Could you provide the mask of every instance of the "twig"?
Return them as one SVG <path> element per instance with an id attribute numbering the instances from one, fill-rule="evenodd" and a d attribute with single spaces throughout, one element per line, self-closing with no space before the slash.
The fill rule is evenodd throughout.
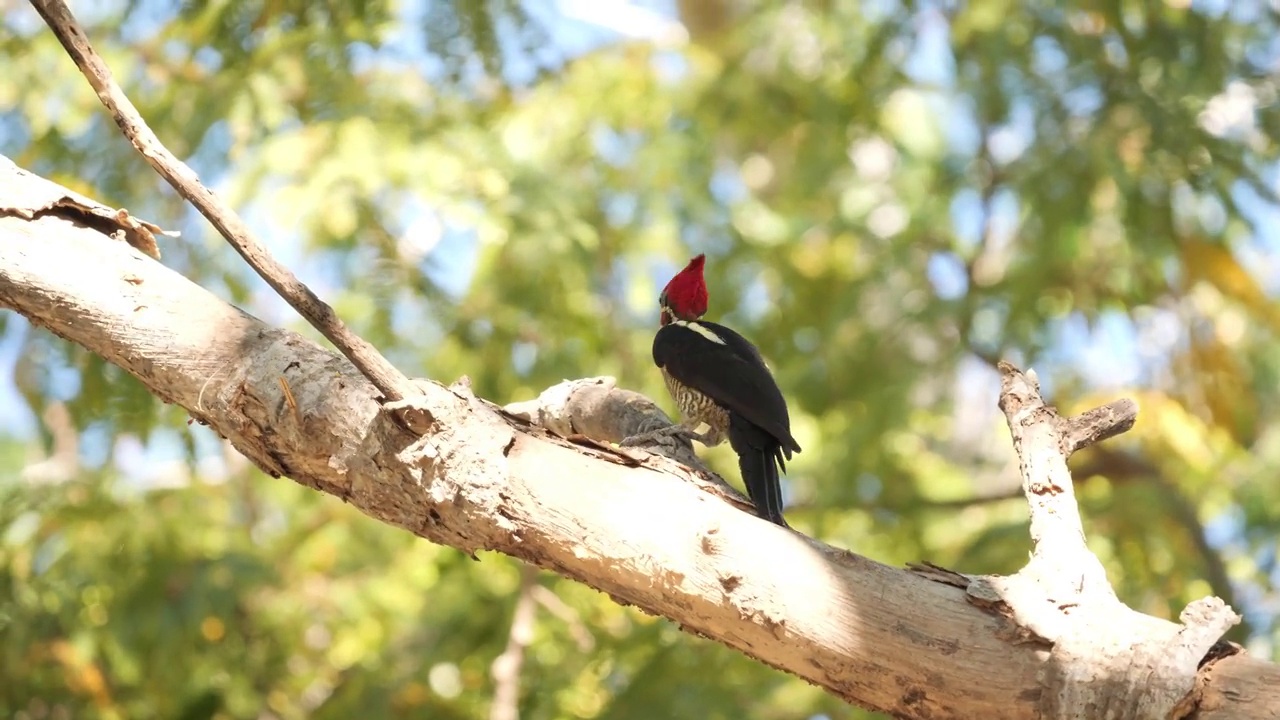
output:
<path id="1" fill-rule="evenodd" d="M 52 451 L 47 458 L 29 462 L 20 473 L 20 479 L 35 484 L 59 484 L 77 477 L 81 468 L 78 452 L 79 436 L 66 405 L 60 402 L 49 403 L 41 418 L 52 439 Z"/>
<path id="2" fill-rule="evenodd" d="M 397 401 L 419 394 L 407 378 L 393 366 L 370 344 L 348 329 L 332 308 L 268 253 L 265 247 L 253 237 L 242 219 L 214 193 L 203 185 L 193 170 L 175 156 L 163 145 L 113 78 L 111 71 L 89 42 L 86 34 L 63 0 L 31 0 L 32 4 L 54 33 L 87 80 L 124 134 L 152 167 L 183 197 L 192 203 L 260 276 L 301 315 L 327 338 L 382 394 L 386 402 Z"/>
<path id="3" fill-rule="evenodd" d="M 538 568 L 525 563 L 521 569 L 521 583 L 513 615 L 507 644 L 504 650 L 492 663 L 491 672 L 495 685 L 494 695 L 489 714 L 490 720 L 519 720 L 520 676 L 526 649 L 532 640 L 537 605 L 534 593 Z"/>
<path id="4" fill-rule="evenodd" d="M 553 591 L 543 586 L 535 584 L 532 589 L 532 595 L 539 605 L 556 618 L 564 623 L 578 648 L 582 653 L 587 653 L 594 649 L 595 645 L 594 637 L 576 610 L 569 606 Z"/>
<path id="5" fill-rule="evenodd" d="M 1079 450 L 1128 431 L 1136 423 L 1137 405 L 1132 400 L 1124 398 L 1099 407 L 1065 420 L 1060 430 L 1061 436 L 1061 449 L 1066 457 Z"/>

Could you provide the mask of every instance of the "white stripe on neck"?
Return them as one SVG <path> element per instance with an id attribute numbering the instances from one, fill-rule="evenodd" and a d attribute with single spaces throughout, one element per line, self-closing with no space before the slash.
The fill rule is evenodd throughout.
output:
<path id="1" fill-rule="evenodd" d="M 674 319 L 671 324 L 687 328 L 707 339 L 721 345 L 726 345 L 725 341 L 720 337 L 711 329 L 696 321 L 688 321 L 680 319 Z"/>

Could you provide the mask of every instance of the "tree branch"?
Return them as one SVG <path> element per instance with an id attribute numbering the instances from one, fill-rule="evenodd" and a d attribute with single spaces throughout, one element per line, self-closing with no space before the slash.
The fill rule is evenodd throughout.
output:
<path id="1" fill-rule="evenodd" d="M 577 611 L 564 602 L 555 592 L 541 585 L 535 585 L 532 589 L 532 595 L 535 601 L 550 614 L 565 624 L 570 635 L 581 653 L 589 653 L 595 646 L 595 638 Z"/>
<path id="2" fill-rule="evenodd" d="M 1077 451 L 1128 431 L 1135 425 L 1137 414 L 1137 404 L 1127 398 L 1112 402 L 1068 419 L 1060 430 L 1061 436 L 1061 453 L 1068 458 Z"/>
<path id="3" fill-rule="evenodd" d="M 163 400 L 178 404 L 225 436 L 239 451 L 264 470 L 346 500 L 371 517 L 465 552 L 495 550 L 564 575 L 824 688 L 849 702 L 905 718 L 1164 717 L 1168 696 L 1190 701 L 1198 719 L 1237 717 L 1280 709 L 1280 689 L 1264 683 L 1276 667 L 1237 655 L 1196 667 L 1230 612 L 1202 603 L 1205 619 L 1185 613 L 1183 626 L 1140 615 L 1115 602 L 1105 608 L 1070 608 L 1027 578 L 968 577 L 937 568 L 911 572 L 888 567 L 761 520 L 699 488 L 690 472 L 665 458 L 609 448 L 602 441 L 568 440 L 478 399 L 464 386 L 417 381 L 417 403 L 437 420 L 421 438 L 388 418 L 374 387 L 345 360 L 292 333 L 269 327 L 123 243 L 57 209 L 32 217 L 0 208 L 0 307 L 8 308 L 126 369 Z M 1022 465 L 1059 472 L 1047 453 L 1060 452 L 1060 437 L 1032 423 L 1054 415 L 1033 392 L 1017 412 L 1020 451 L 1040 460 Z M 1070 702 L 1093 687 L 1130 678 L 1134 690 L 1098 706 L 1106 712 L 1072 716 Z M 40 180 L 0 162 L 0 199 L 9 197 L 9 185 Z M 1079 633 L 1113 642 L 1101 657 L 1089 656 Z M 1062 487 L 1071 479 L 1063 474 L 1027 486 Z"/>
<path id="4" fill-rule="evenodd" d="M 526 649 L 532 640 L 537 606 L 534 591 L 537 586 L 537 568 L 526 564 L 521 566 L 521 576 L 506 648 L 493 662 L 491 668 L 495 689 L 489 715 L 490 720 L 519 720 L 519 701 L 521 673 Z"/>
<path id="5" fill-rule="evenodd" d="M 1107 579 L 1104 568 L 1086 544 L 1066 458 L 1072 451 L 1129 429 L 1136 419 L 1136 405 L 1125 399 L 1065 420 L 1043 401 L 1034 372 L 1025 373 L 1003 361 L 997 366 L 1002 376 L 1000 406 L 1006 416 L 1019 462 L 1031 517 L 1032 556 L 1026 567 L 1012 578 L 982 578 L 969 587 L 981 599 L 996 597 L 1008 604 L 1020 625 L 1052 643 L 1045 688 L 1038 705 L 1043 718 L 1126 718 L 1169 717 L 1193 695 L 1201 661 L 1227 629 L 1238 623 L 1240 618 L 1216 596 L 1191 603 L 1180 615 L 1181 626 L 1137 613 L 1120 603 Z"/>
<path id="6" fill-rule="evenodd" d="M 1064 599 L 1086 591 L 1114 595 L 1100 563 L 1087 547 L 1070 474 L 1062 448 L 1068 444 L 1062 431 L 1064 424 L 1054 409 L 1046 405 L 1040 395 L 1038 380 L 1033 373 L 1022 373 L 1007 362 L 1000 362 L 998 368 L 1002 376 L 999 406 L 1006 416 L 1023 479 L 1023 490 L 1030 507 L 1032 558 L 1024 572 L 1031 574 L 1054 596 Z"/>
<path id="7" fill-rule="evenodd" d="M 966 602 L 961 590 L 830 547 L 762 520 L 698 488 L 688 471 L 665 458 L 574 443 L 503 412 L 462 387 L 419 381 L 420 402 L 437 420 L 422 438 L 392 421 L 376 401 L 377 391 L 349 363 L 291 332 L 271 328 L 127 246 L 52 213 L 30 220 L 0 213 L 0 304 L 126 369 L 163 400 L 180 405 L 224 436 L 262 470 L 343 499 L 371 517 L 465 552 L 493 549 L 564 575 L 828 689 L 849 702 L 907 717 L 994 717 L 1032 718 L 1036 700 L 1037 649 L 1005 642 L 1016 630 L 1011 620 Z M 0 162 L 0 197 L 4 197 L 5 165 Z"/>
<path id="8" fill-rule="evenodd" d="M 262 244 L 252 235 L 242 219 L 213 192 L 203 185 L 194 171 L 170 152 L 147 125 L 135 107 L 115 81 L 110 70 L 91 45 L 83 29 L 62 0 L 31 0 L 32 4 L 54 33 L 87 80 L 124 134 L 143 157 L 180 195 L 192 203 L 258 274 L 377 387 L 387 401 L 398 401 L 415 392 L 412 384 L 370 344 L 348 329 L 330 306 L 322 300 L 287 268 L 274 259 Z"/>

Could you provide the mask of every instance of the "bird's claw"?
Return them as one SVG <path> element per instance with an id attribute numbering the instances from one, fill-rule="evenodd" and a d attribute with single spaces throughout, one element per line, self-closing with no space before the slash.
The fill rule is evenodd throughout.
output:
<path id="1" fill-rule="evenodd" d="M 692 441 L 701 438 L 697 433 L 681 425 L 673 425 L 638 434 L 624 438 L 618 445 L 625 447 L 634 447 L 661 444 L 664 439 L 671 439 L 677 442 L 683 440 L 691 445 Z"/>

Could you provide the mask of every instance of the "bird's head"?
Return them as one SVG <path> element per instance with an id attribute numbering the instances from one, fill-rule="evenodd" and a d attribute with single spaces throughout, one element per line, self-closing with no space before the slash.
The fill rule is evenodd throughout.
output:
<path id="1" fill-rule="evenodd" d="M 661 324 L 665 326 L 676 319 L 690 321 L 698 319 L 707 312 L 708 295 L 703 273 L 705 257 L 702 253 L 690 260 L 687 266 L 672 278 L 660 294 Z"/>

